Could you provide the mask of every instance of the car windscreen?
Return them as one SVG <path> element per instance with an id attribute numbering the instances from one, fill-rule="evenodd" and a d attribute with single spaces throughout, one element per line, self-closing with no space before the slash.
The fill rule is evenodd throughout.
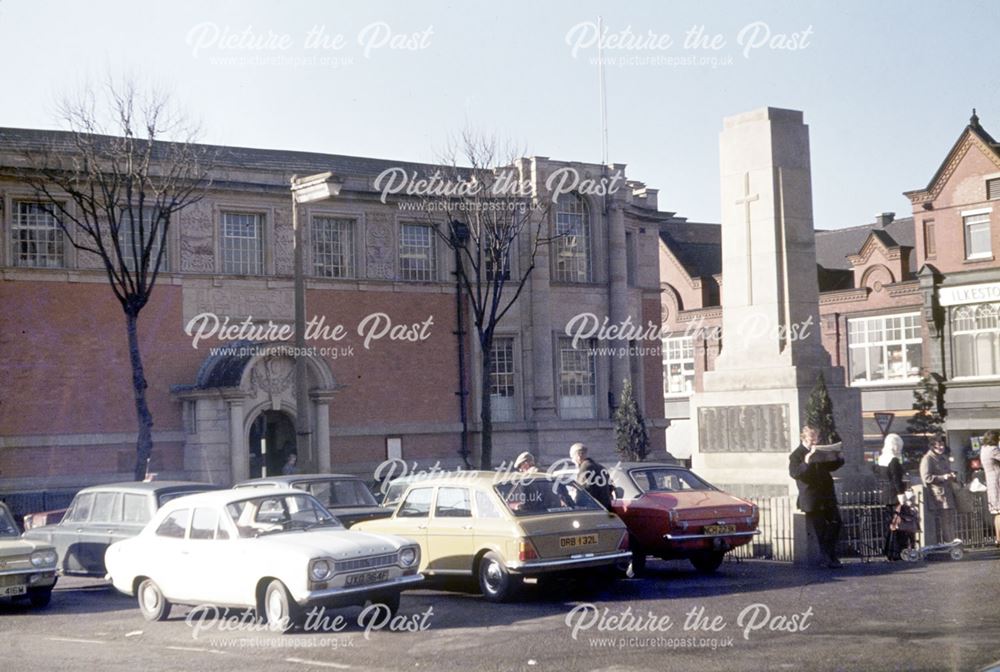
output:
<path id="1" fill-rule="evenodd" d="M 294 483 L 294 487 L 308 492 L 318 499 L 323 505 L 329 508 L 343 508 L 352 507 L 379 506 L 370 492 L 361 481 L 350 479 L 333 479 L 331 480 L 320 480 Z"/>
<path id="2" fill-rule="evenodd" d="M 0 507 L 0 537 L 19 537 L 21 533 L 9 510 L 5 507 Z"/>
<path id="3" fill-rule="evenodd" d="M 704 481 L 688 470 L 666 468 L 660 469 L 649 468 L 645 469 L 634 469 L 630 473 L 638 488 L 644 492 L 673 492 L 714 490 L 715 488 Z"/>
<path id="4" fill-rule="evenodd" d="M 592 510 L 604 510 L 599 503 L 574 483 L 544 478 L 528 479 L 501 483 L 495 486 L 495 490 L 510 511 L 517 516 L 526 516 L 553 513 Z"/>
<path id="5" fill-rule="evenodd" d="M 251 538 L 266 534 L 299 530 L 344 528 L 312 495 L 301 494 L 274 495 L 249 499 L 228 504 L 226 509 L 237 528 L 241 538 Z"/>

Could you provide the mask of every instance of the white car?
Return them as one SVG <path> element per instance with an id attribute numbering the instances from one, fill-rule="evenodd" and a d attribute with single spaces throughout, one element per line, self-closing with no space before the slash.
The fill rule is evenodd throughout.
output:
<path id="1" fill-rule="evenodd" d="M 398 609 L 400 591 L 421 581 L 419 545 L 403 537 L 348 531 L 311 494 L 286 490 L 237 489 L 201 493 L 174 499 L 162 507 L 138 536 L 112 544 L 104 557 L 110 580 L 121 593 L 137 596 L 142 615 L 150 622 L 167 618 L 172 604 L 207 605 L 253 609 L 276 629 L 288 630 L 313 606 L 336 607 L 369 602 L 385 604 L 393 613 Z"/>

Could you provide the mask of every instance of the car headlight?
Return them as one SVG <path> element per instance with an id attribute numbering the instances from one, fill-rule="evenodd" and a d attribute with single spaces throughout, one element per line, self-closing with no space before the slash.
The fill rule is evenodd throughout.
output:
<path id="1" fill-rule="evenodd" d="M 409 567 L 416 563 L 418 557 L 416 549 L 412 547 L 408 547 L 401 550 L 399 556 L 400 563 L 405 567 Z"/>
<path id="2" fill-rule="evenodd" d="M 55 565 L 57 560 L 57 555 L 54 550 L 34 551 L 29 558 L 33 566 L 40 567 Z"/>
<path id="3" fill-rule="evenodd" d="M 330 578 L 333 569 L 331 563 L 324 559 L 317 559 L 312 562 L 310 568 L 310 578 L 315 581 L 323 581 Z"/>

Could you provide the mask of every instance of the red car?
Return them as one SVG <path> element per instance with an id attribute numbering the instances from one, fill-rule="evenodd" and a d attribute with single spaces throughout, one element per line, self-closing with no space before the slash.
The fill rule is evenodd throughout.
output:
<path id="1" fill-rule="evenodd" d="M 666 559 L 688 559 L 697 570 L 708 573 L 713 572 L 720 566 L 727 551 L 751 541 L 757 530 L 760 515 L 755 504 L 728 494 L 709 484 L 687 469 L 676 465 L 653 463 L 619 463 L 609 470 L 615 493 L 612 510 L 625 522 L 630 534 L 630 547 L 633 553 L 632 569 L 637 574 L 643 572 L 648 555 Z"/>

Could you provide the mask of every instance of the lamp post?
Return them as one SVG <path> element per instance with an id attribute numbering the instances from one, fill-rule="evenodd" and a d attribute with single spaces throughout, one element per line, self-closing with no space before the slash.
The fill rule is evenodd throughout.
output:
<path id="1" fill-rule="evenodd" d="M 296 412 L 296 452 L 303 471 L 316 471 L 317 457 L 313 453 L 310 437 L 309 406 L 305 352 L 306 343 L 305 338 L 306 319 L 303 238 L 303 229 L 298 220 L 298 206 L 328 199 L 339 195 L 344 182 L 336 179 L 330 171 L 303 177 L 291 176 L 292 207 L 292 223 L 294 235 L 294 345 Z"/>

